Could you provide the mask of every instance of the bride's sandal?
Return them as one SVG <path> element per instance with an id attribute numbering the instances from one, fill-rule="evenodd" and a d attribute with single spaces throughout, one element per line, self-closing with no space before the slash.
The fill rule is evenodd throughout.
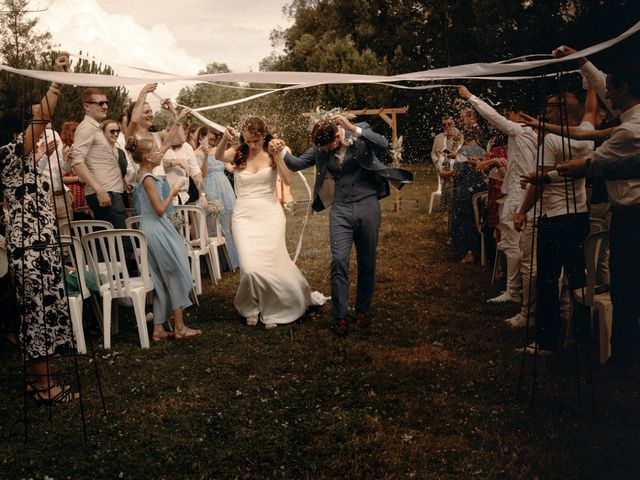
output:
<path id="1" fill-rule="evenodd" d="M 255 327 L 258 323 L 258 317 L 248 317 L 247 316 L 246 321 L 247 326 Z"/>
<path id="2" fill-rule="evenodd" d="M 202 335 L 202 331 L 197 329 L 193 329 L 189 327 L 185 326 L 181 331 L 175 330 L 174 335 L 175 339 L 178 340 L 187 339 L 197 337 Z"/>
<path id="3" fill-rule="evenodd" d="M 47 389 L 41 390 L 36 392 L 33 397 L 37 405 L 49 405 L 65 403 L 69 403 L 74 400 L 79 398 L 79 393 L 74 393 L 59 386 L 54 384 Z M 57 394 L 51 396 L 51 391 L 57 388 L 59 390 Z M 45 397 L 43 393 L 47 392 L 49 395 Z"/>

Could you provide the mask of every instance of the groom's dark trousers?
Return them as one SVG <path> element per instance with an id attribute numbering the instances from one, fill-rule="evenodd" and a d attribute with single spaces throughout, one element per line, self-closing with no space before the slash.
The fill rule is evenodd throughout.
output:
<path id="1" fill-rule="evenodd" d="M 358 201 L 347 203 L 334 203 L 331 209 L 329 228 L 332 258 L 331 269 L 331 286 L 332 306 L 334 318 L 346 318 L 348 309 L 349 289 L 349 282 L 348 275 L 352 244 L 355 244 L 357 259 L 357 289 L 355 307 L 356 312 L 368 312 L 375 286 L 376 253 L 381 214 L 380 203 L 374 192 L 373 194 Z"/>

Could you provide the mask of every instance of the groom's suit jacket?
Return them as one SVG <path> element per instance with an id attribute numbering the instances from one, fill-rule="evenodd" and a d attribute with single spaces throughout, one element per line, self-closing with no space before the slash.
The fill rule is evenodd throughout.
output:
<path id="1" fill-rule="evenodd" d="M 360 137 L 349 132 L 345 132 L 345 139 L 348 144 L 342 163 L 346 163 L 353 159 L 357 163 L 358 167 L 374 173 L 376 178 L 378 199 L 389 195 L 389 182 L 399 189 L 406 183 L 411 183 L 413 179 L 413 174 L 407 170 L 395 168 L 389 168 L 382 164 L 375 155 L 376 151 L 385 150 L 388 146 L 388 142 L 385 137 L 376 133 L 365 123 L 356 124 L 362 131 Z M 321 211 L 327 208 L 336 200 L 334 192 L 334 181 L 328 167 L 331 162 L 335 162 L 335 152 L 329 152 L 321 150 L 317 146 L 312 146 L 297 158 L 290 153 L 285 153 L 284 162 L 291 171 L 298 171 L 316 165 L 316 171 L 312 207 L 316 211 Z M 363 190 L 370 188 L 370 185 L 354 183 L 350 190 L 355 199 L 367 193 Z"/>

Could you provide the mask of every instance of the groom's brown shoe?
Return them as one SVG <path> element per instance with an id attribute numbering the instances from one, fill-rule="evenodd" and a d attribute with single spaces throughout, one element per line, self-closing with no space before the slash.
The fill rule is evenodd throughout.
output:
<path id="1" fill-rule="evenodd" d="M 368 328 L 371 324 L 371 321 L 366 312 L 356 312 L 355 316 L 356 318 L 356 323 L 359 327 L 364 329 Z"/>
<path id="2" fill-rule="evenodd" d="M 339 336 L 343 337 L 347 335 L 349 330 L 348 325 L 347 319 L 343 318 L 339 318 L 341 319 L 336 319 L 336 322 L 334 328 L 334 333 Z"/>

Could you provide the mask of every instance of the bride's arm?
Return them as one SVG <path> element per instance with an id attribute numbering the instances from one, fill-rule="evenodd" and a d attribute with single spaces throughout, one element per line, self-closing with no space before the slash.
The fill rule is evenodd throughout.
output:
<path id="1" fill-rule="evenodd" d="M 288 169 L 284 161 L 284 156 L 287 150 L 289 151 L 288 147 L 284 147 L 286 148 L 280 153 L 273 155 L 270 154 L 270 156 L 275 163 L 276 164 L 277 172 L 282 180 L 283 184 L 289 186 L 291 181 L 292 171 Z"/>

